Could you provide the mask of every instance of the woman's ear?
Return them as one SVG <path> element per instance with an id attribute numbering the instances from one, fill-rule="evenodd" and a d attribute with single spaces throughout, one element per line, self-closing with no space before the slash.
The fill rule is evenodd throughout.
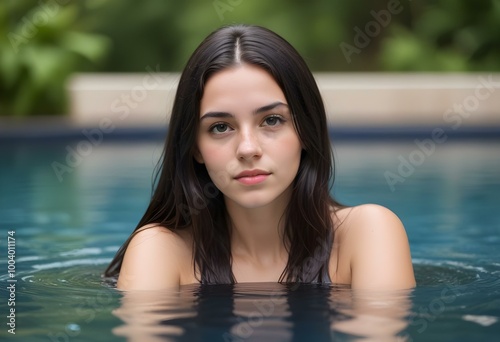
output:
<path id="1" fill-rule="evenodd" d="M 194 155 L 193 156 L 196 161 L 201 164 L 204 164 L 204 161 L 200 152 L 198 148 L 196 146 L 194 153 Z"/>

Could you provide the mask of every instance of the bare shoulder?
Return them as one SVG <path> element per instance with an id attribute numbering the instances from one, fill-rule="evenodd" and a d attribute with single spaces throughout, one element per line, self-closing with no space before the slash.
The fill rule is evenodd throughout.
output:
<path id="1" fill-rule="evenodd" d="M 351 287 L 356 288 L 385 289 L 394 289 L 409 288 L 415 286 L 415 282 L 408 238 L 403 224 L 397 215 L 390 210 L 382 206 L 374 204 L 367 204 L 338 210 L 336 217 L 338 230 L 336 234 L 342 243 L 343 259 L 349 262 L 351 273 Z"/>
<path id="2" fill-rule="evenodd" d="M 190 262 L 191 254 L 191 241 L 189 232 L 175 232 L 159 225 L 150 224 L 140 228 L 135 234 L 131 240 L 125 253 L 117 285 L 118 288 L 124 290 L 149 290 L 169 288 L 176 288 L 180 285 L 182 269 L 186 261 Z"/>
<path id="3" fill-rule="evenodd" d="M 156 224 L 148 224 L 138 229 L 130 243 L 129 248 L 133 246 L 137 246 L 146 243 L 156 243 L 159 241 L 166 242 L 171 245 L 183 247 L 191 242 L 191 236 L 190 231 L 187 230 L 173 231 L 163 226 Z"/>
<path id="4" fill-rule="evenodd" d="M 345 238 L 360 234 L 365 235 L 368 230 L 373 232 L 376 230 L 378 234 L 385 234 L 397 231 L 404 232 L 404 227 L 401 221 L 397 215 L 387 208 L 376 204 L 364 204 L 358 206 L 342 208 L 336 211 L 334 217 L 334 226 L 337 228 L 339 237 L 346 239 Z"/>

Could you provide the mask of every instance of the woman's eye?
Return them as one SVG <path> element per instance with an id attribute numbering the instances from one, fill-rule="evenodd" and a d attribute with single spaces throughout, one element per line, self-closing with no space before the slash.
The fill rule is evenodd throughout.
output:
<path id="1" fill-rule="evenodd" d="M 210 130 L 213 133 L 223 133 L 227 131 L 228 129 L 228 128 L 227 124 L 217 124 L 213 126 L 212 126 Z"/>
<path id="2" fill-rule="evenodd" d="M 282 122 L 283 121 L 280 117 L 276 116 L 270 116 L 265 119 L 265 122 L 267 126 L 275 126 Z"/>

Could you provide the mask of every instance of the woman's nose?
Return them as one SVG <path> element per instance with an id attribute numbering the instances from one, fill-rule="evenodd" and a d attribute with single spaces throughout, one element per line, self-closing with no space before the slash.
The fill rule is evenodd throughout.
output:
<path id="1" fill-rule="evenodd" d="M 248 131 L 246 132 L 241 132 L 239 141 L 237 149 L 237 157 L 240 159 L 251 159 L 256 157 L 260 157 L 262 154 L 262 150 L 261 145 L 258 138 L 253 132 Z"/>

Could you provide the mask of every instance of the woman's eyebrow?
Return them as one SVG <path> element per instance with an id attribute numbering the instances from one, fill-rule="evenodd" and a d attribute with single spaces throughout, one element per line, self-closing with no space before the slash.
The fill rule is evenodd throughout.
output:
<path id="1" fill-rule="evenodd" d="M 200 121 L 210 118 L 231 118 L 235 116 L 227 112 L 206 112 L 200 119 Z"/>
<path id="2" fill-rule="evenodd" d="M 277 107 L 284 106 L 288 109 L 288 105 L 282 102 L 278 101 L 277 101 L 267 105 L 263 106 L 253 111 L 253 114 L 259 114 L 276 108 Z M 207 118 L 233 118 L 234 116 L 233 114 L 226 112 L 212 111 L 214 112 L 208 112 L 203 115 L 200 119 L 200 121 Z"/>
<path id="3" fill-rule="evenodd" d="M 278 101 L 277 101 L 268 105 L 261 107 L 257 109 L 252 113 L 257 114 L 271 110 L 277 107 L 284 106 L 288 109 L 288 105 L 282 102 Z"/>

